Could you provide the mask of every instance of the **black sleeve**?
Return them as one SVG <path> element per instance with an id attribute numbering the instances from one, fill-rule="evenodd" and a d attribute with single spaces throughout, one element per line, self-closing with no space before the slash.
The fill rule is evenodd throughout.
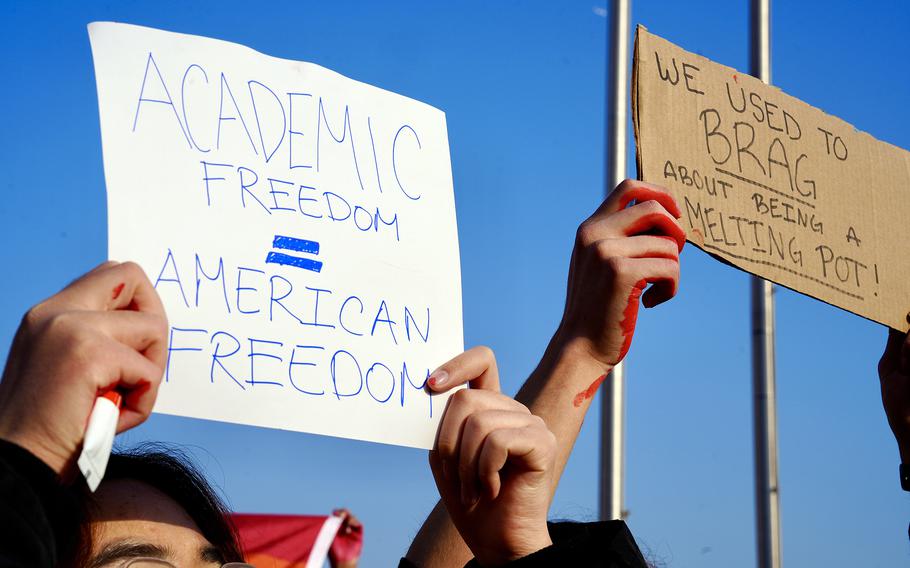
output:
<path id="1" fill-rule="evenodd" d="M 647 568 L 647 565 L 630 531 L 623 521 L 611 521 L 588 523 L 565 522 L 547 523 L 553 545 L 507 564 L 507 568 L 534 568 L 576 566 L 603 568 Z M 417 568 L 414 564 L 402 558 L 398 568 Z M 481 568 L 477 560 L 471 560 L 465 568 Z"/>
<path id="2" fill-rule="evenodd" d="M 64 558 L 68 558 L 74 553 L 80 532 L 80 510 L 76 493 L 63 486 L 54 471 L 26 450 L 14 444 L 0 439 L 0 537 L 0 567 L 54 568 Z"/>

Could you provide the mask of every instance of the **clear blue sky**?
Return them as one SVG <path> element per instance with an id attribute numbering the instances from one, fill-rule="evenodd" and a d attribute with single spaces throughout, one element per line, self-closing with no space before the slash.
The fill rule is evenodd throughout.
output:
<path id="1" fill-rule="evenodd" d="M 576 225 L 598 205 L 603 191 L 605 21 L 603 1 L 307 2 L 48 2 L 6 0 L 0 30 L 3 177 L 0 204 L 4 277 L 0 297 L 0 343 L 7 346 L 23 311 L 106 257 L 106 214 L 96 93 L 86 23 L 96 20 L 120 21 L 234 41 L 271 55 L 321 64 L 348 76 L 430 103 L 447 112 L 462 254 L 466 345 L 488 344 L 497 351 L 506 390 L 514 393 L 536 362 L 561 316 L 567 264 Z M 628 364 L 627 505 L 630 525 L 644 551 L 670 568 L 754 566 L 748 278 L 691 247 L 683 254 L 681 294 L 671 304 L 643 313 Z M 910 561 L 907 533 L 910 499 L 898 489 L 898 454 L 881 409 L 875 367 L 886 334 L 883 327 L 794 293 L 779 290 L 777 352 L 783 552 L 786 566 L 900 566 Z M 317 514 L 341 505 L 350 507 L 366 523 L 365 567 L 391 566 L 404 551 L 436 497 L 424 452 L 308 435 L 158 416 L 125 439 L 126 444 L 151 438 L 188 446 L 237 511 Z M 909 8 L 901 1 L 773 2 L 772 81 L 785 90 L 897 146 L 910 147 Z M 740 69 L 747 69 L 747 0 L 667 2 L 633 1 L 633 20 L 688 49 Z M 594 404 L 552 507 L 554 517 L 595 518 L 599 414 Z"/>

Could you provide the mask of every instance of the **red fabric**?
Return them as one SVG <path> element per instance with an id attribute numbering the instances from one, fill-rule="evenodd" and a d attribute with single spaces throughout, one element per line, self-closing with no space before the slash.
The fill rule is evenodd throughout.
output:
<path id="1" fill-rule="evenodd" d="M 248 562 L 260 568 L 305 568 L 307 560 L 321 528 L 328 516 L 310 515 L 276 515 L 238 514 L 234 513 L 231 518 L 238 530 L 241 543 Z M 353 530 L 346 534 L 343 526 L 330 547 L 330 556 L 339 562 L 359 557 L 362 549 L 362 529 Z"/>
<path id="2" fill-rule="evenodd" d="M 356 527 L 351 527 L 349 533 L 345 533 L 345 526 L 343 523 L 338 533 L 332 543 L 330 548 L 329 557 L 335 562 L 344 562 L 360 558 L 363 546 L 363 528 L 360 524 Z"/>

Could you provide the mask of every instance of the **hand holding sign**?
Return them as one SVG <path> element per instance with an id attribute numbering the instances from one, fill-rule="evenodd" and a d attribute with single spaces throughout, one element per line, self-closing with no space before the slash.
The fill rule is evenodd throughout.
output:
<path id="1" fill-rule="evenodd" d="M 459 391 L 451 398 L 440 427 L 435 448 L 430 453 L 430 464 L 443 502 L 460 534 L 482 566 L 497 566 L 535 552 L 551 544 L 546 523 L 556 450 L 555 438 L 540 418 L 531 414 L 525 406 L 499 392 L 499 380 L 494 354 L 487 348 L 475 347 L 444 364 L 435 374 L 439 377 L 444 371 L 445 383 L 433 382 L 442 391 L 470 382 L 472 388 Z"/>
<path id="2" fill-rule="evenodd" d="M 66 474 L 74 464 L 77 450 L 83 439 L 88 418 L 98 394 L 115 388 L 124 396 L 118 431 L 129 429 L 143 422 L 151 412 L 165 364 L 167 319 L 156 293 L 140 268 L 136 264 L 108 262 L 78 279 L 57 294 L 34 307 L 26 314 L 14 340 L 0 387 L 0 437 L 26 448 L 60 474 Z"/>
<path id="3" fill-rule="evenodd" d="M 678 221 L 680 210 L 672 196 L 663 188 L 642 182 L 627 180 L 620 184 L 594 213 L 579 227 L 570 267 L 567 299 L 561 332 L 570 337 L 577 337 L 586 343 L 588 353 L 607 367 L 612 367 L 624 358 L 630 347 L 637 319 L 640 297 L 645 307 L 653 307 L 673 297 L 677 292 L 679 275 L 679 255 L 685 243 L 685 234 Z M 649 284 L 654 284 L 647 290 L 643 289 Z"/>

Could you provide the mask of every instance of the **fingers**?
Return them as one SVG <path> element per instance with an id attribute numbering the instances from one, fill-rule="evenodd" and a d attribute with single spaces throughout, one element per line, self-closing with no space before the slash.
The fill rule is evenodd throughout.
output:
<path id="1" fill-rule="evenodd" d="M 435 448 L 430 453 L 430 465 L 438 482 L 451 488 L 452 493 L 459 495 L 463 506 L 470 508 L 477 502 L 482 492 L 492 500 L 498 496 L 502 483 L 500 472 L 507 462 L 513 462 L 527 471 L 545 471 L 555 455 L 555 439 L 541 419 L 531 414 L 525 406 L 501 394 L 479 390 L 462 390 L 453 395 L 442 421 Z"/>
<path id="2" fill-rule="evenodd" d="M 653 307 L 674 297 L 678 289 L 679 273 L 679 254 L 685 242 L 685 233 L 677 220 L 672 217 L 658 201 L 648 201 L 617 212 L 607 217 L 593 216 L 579 228 L 579 238 L 586 247 L 595 247 L 599 257 L 614 264 L 614 272 L 622 275 L 629 281 L 625 283 L 631 286 L 642 281 L 654 284 L 641 296 L 645 307 Z"/>
<path id="3" fill-rule="evenodd" d="M 353 531 L 355 532 L 362 529 L 362 524 L 357 517 L 350 513 L 348 513 L 348 517 L 346 519 L 346 532 L 349 533 Z"/>
<path id="4" fill-rule="evenodd" d="M 152 411 L 161 379 L 162 369 L 133 349 L 118 342 L 111 341 L 105 346 L 103 367 L 107 373 L 98 389 L 104 391 L 113 388 L 122 394 L 123 399 L 117 431 L 121 432 L 141 424 Z"/>
<path id="5" fill-rule="evenodd" d="M 123 344 L 141 353 L 159 368 L 159 374 L 163 372 L 166 361 L 167 337 L 167 321 L 158 314 L 120 310 L 111 312 L 80 312 L 77 317 L 80 325 L 94 329 Z"/>
<path id="6" fill-rule="evenodd" d="M 680 253 L 684 247 L 686 238 L 685 233 L 677 220 L 672 218 L 664 211 L 657 211 L 639 216 L 635 220 L 625 227 L 625 236 L 629 236 L 652 233 L 662 237 L 669 238 L 676 242 Z M 631 215 L 634 210 L 636 215 L 640 212 L 632 208 L 621 211 L 617 216 Z M 646 207 L 653 208 L 654 201 L 649 201 L 634 207 Z"/>
<path id="7" fill-rule="evenodd" d="M 434 453 L 444 478 L 452 478 L 458 466 L 464 429 L 469 416 L 486 411 L 510 411 L 530 415 L 530 411 L 522 404 L 502 394 L 491 391 L 470 389 L 457 391 L 450 399 L 438 431 Z"/>
<path id="8" fill-rule="evenodd" d="M 552 467 L 555 457 L 556 438 L 545 426 L 543 420 L 530 414 L 526 425 L 519 427 L 492 431 L 485 439 L 477 461 L 477 475 L 489 499 L 497 499 L 502 486 L 501 472 L 508 463 L 523 470 L 543 472 Z"/>
<path id="9" fill-rule="evenodd" d="M 680 253 L 685 243 L 685 232 L 678 220 L 673 217 L 659 202 L 652 200 L 640 203 L 628 208 L 620 210 L 609 215 L 603 215 L 598 212 L 593 215 L 580 226 L 578 232 L 578 239 L 583 246 L 590 246 L 604 239 L 618 238 L 650 233 L 655 235 L 672 239 L 676 244 Z"/>
<path id="10" fill-rule="evenodd" d="M 640 259 L 635 261 L 635 268 L 642 275 L 640 279 L 652 284 L 641 297 L 642 303 L 647 309 L 660 304 L 674 297 L 678 291 L 679 275 L 679 263 L 663 259 Z"/>
<path id="11" fill-rule="evenodd" d="M 596 212 L 595 216 L 601 215 L 606 216 L 626 208 L 632 202 L 641 203 L 651 200 L 656 201 L 674 217 L 679 219 L 682 215 L 681 210 L 672 195 L 663 187 L 641 181 L 626 179 L 614 189 Z"/>
<path id="12" fill-rule="evenodd" d="M 471 414 L 467 417 L 462 432 L 458 462 L 458 472 L 460 480 L 462 504 L 469 506 L 478 499 L 477 489 L 480 485 L 479 481 L 489 481 L 479 477 L 478 464 L 482 448 L 490 433 L 505 429 L 520 429 L 526 426 L 531 422 L 540 419 L 526 412 L 499 409 L 476 412 Z M 496 493 L 499 493 L 497 484 Z M 495 473 L 500 470 L 496 468 Z M 498 485 L 498 474 L 496 481 Z"/>
<path id="13" fill-rule="evenodd" d="M 75 281 L 40 306 L 39 313 L 50 314 L 52 318 L 65 314 L 78 328 L 76 332 L 84 333 L 89 330 L 113 341 L 103 341 L 103 347 L 96 350 L 102 354 L 95 363 L 105 370 L 102 383 L 97 385 L 99 391 L 115 388 L 124 396 L 118 426 L 118 433 L 144 422 L 152 410 L 166 362 L 167 321 L 163 306 L 153 286 L 141 268 L 133 262 L 119 263 L 110 261 L 100 265 Z"/>
<path id="14" fill-rule="evenodd" d="M 61 309 L 78 309 L 102 311 L 124 309 L 128 309 L 164 315 L 164 308 L 154 288 L 142 269 L 133 262 L 118 263 L 114 262 L 106 262 L 73 282 L 58 294 L 47 302 Z"/>
<path id="15" fill-rule="evenodd" d="M 81 361 L 81 372 L 92 379 L 87 385 L 99 393 L 115 388 L 123 398 L 118 428 L 118 432 L 134 427 L 144 421 L 151 412 L 164 371 L 166 352 L 166 322 L 160 317 L 149 313 L 121 311 L 111 312 L 72 311 L 53 316 L 47 328 L 52 340 L 61 345 L 69 345 L 73 355 Z"/>
<path id="16" fill-rule="evenodd" d="M 642 303 L 649 309 L 674 297 L 678 291 L 680 274 L 680 267 L 677 257 L 668 254 L 665 243 L 662 248 L 654 248 L 654 242 L 663 240 L 643 236 L 626 239 L 610 239 L 598 243 L 598 254 L 610 264 L 612 272 L 620 277 L 620 281 L 629 288 L 641 287 L 645 284 L 653 284 L 642 296 Z"/>
<path id="17" fill-rule="evenodd" d="M 331 515 L 341 518 L 342 522 L 339 531 L 345 534 L 349 534 L 353 532 L 356 532 L 362 529 L 362 525 L 357 518 L 346 508 L 334 509 Z"/>
<path id="18" fill-rule="evenodd" d="M 622 236 L 630 236 L 648 233 L 671 238 L 676 242 L 679 252 L 685 246 L 685 232 L 678 220 L 671 215 L 659 202 L 652 200 L 640 203 L 620 211 L 603 220 L 604 230 L 609 231 L 609 237 Z"/>
<path id="19" fill-rule="evenodd" d="M 430 389 L 437 392 L 443 392 L 466 383 L 470 384 L 471 388 L 499 392 L 500 386 L 497 366 L 494 353 L 489 347 L 477 346 L 466 351 L 452 359 L 435 370 L 427 380 L 427 384 Z"/>
<path id="20" fill-rule="evenodd" d="M 679 256 L 679 251 L 675 240 L 660 236 L 648 235 L 641 235 L 625 238 L 617 238 L 603 239 L 597 243 L 598 252 L 602 258 L 620 257 L 633 259 L 656 258 L 661 258 L 678 262 Z"/>

